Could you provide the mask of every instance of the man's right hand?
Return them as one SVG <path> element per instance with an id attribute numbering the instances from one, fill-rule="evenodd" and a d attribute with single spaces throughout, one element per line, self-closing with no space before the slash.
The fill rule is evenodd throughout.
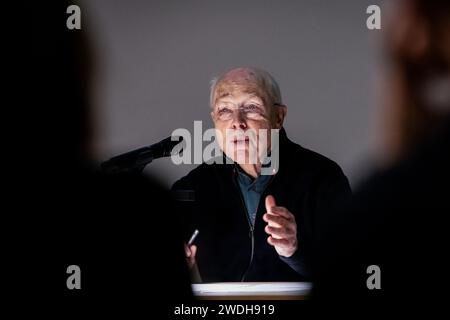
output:
<path id="1" fill-rule="evenodd" d="M 196 263 L 195 258 L 197 250 L 197 246 L 195 245 L 187 246 L 187 244 L 184 244 L 185 251 L 187 264 L 189 269 L 192 269 Z"/>

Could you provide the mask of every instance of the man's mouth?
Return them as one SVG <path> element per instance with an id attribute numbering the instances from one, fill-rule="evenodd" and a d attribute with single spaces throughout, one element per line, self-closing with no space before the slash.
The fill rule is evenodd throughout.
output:
<path id="1" fill-rule="evenodd" d="M 233 140 L 233 143 L 236 144 L 245 143 L 249 142 L 249 137 L 237 138 L 236 136 Z"/>

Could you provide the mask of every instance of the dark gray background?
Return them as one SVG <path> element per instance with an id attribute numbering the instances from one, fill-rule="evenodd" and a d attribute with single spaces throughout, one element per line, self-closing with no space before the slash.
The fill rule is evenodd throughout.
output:
<path id="1" fill-rule="evenodd" d="M 366 26 L 366 7 L 379 2 L 362 0 L 338 1 L 146 1 L 90 0 L 81 4 L 82 27 L 89 29 L 97 55 L 97 66 L 94 101 L 97 106 L 98 133 L 95 142 L 96 157 L 100 160 L 138 147 L 156 142 L 170 135 L 175 128 L 193 129 L 193 120 L 202 120 L 204 129 L 212 126 L 208 108 L 209 82 L 213 76 L 233 67 L 242 66 L 256 66 L 270 71 L 279 82 L 288 111 L 285 127 L 291 139 L 338 162 L 354 185 L 366 173 L 377 146 L 373 123 L 379 102 L 375 88 L 379 56 L 380 31 L 369 31 Z M 145 170 L 162 178 L 167 187 L 195 166 L 174 166 L 169 158 L 156 160 Z"/>

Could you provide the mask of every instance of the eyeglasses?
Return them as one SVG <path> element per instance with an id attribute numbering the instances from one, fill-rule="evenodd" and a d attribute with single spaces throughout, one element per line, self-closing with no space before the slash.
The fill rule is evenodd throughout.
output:
<path id="1" fill-rule="evenodd" d="M 241 116 L 247 119 L 254 120 L 260 120 L 267 119 L 266 111 L 265 111 L 264 107 L 256 104 L 250 104 L 242 106 L 235 108 L 228 106 L 218 106 L 214 112 L 216 118 L 221 121 L 227 121 L 233 119 L 235 112 L 239 112 Z"/>

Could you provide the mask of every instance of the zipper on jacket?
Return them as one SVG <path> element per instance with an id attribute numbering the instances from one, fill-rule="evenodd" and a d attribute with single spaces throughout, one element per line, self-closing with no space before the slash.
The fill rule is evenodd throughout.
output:
<path id="1" fill-rule="evenodd" d="M 254 255 L 254 241 L 255 243 L 254 234 L 254 227 L 252 224 L 250 227 L 249 236 L 251 239 L 251 251 L 250 260 L 247 268 L 241 278 L 241 282 L 243 282 L 252 264 Z"/>
<path id="2" fill-rule="evenodd" d="M 254 252 L 254 230 L 253 225 L 250 219 L 248 211 L 242 196 L 239 186 L 236 182 L 235 179 L 235 175 L 232 178 L 234 184 L 236 188 L 243 207 L 245 211 L 244 214 L 246 215 L 246 219 L 248 223 L 249 229 L 249 237 L 251 240 L 251 253 L 249 263 L 245 271 L 241 277 L 241 281 L 244 281 L 244 279 L 249 270 L 253 260 Z M 236 173 L 235 168 L 233 168 L 233 171 L 234 175 Z"/>
<path id="3" fill-rule="evenodd" d="M 251 251 L 250 260 L 248 266 L 243 274 L 241 278 L 241 282 L 243 282 L 244 281 L 251 266 L 253 261 L 254 253 L 255 240 L 254 237 L 254 226 L 251 221 L 250 218 L 249 213 L 246 206 L 241 193 L 239 185 L 237 184 L 235 180 L 235 176 L 233 176 L 233 182 L 237 188 L 238 193 L 245 211 L 247 220 L 249 227 L 249 236 L 251 240 Z M 263 195 L 265 191 L 272 181 L 274 177 L 273 175 L 271 178 L 264 188 L 261 193 L 261 197 Z M 255 211 L 255 224 L 256 222 L 256 217 L 259 207 L 259 203 L 258 204 Z M 232 172 L 236 173 L 236 168 L 234 168 Z M 261 201 L 261 199 L 260 198 L 259 202 Z"/>

